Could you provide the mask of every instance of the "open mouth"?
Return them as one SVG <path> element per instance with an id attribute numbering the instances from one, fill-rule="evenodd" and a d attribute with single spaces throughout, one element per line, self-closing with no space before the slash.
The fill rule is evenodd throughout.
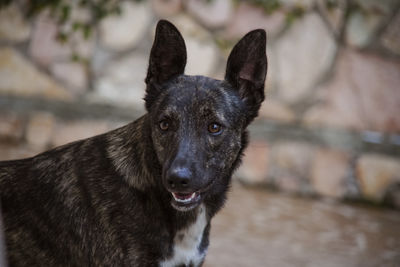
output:
<path id="1" fill-rule="evenodd" d="M 171 203 L 174 208 L 181 211 L 187 211 L 192 209 L 197 206 L 200 202 L 201 197 L 200 193 L 196 192 L 190 193 L 182 193 L 172 192 L 173 200 L 172 198 L 172 203 Z"/>

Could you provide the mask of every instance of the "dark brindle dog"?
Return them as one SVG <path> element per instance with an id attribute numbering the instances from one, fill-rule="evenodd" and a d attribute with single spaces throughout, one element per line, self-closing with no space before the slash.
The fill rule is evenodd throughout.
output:
<path id="1" fill-rule="evenodd" d="M 247 141 L 246 127 L 256 117 L 264 96 L 264 84 L 267 68 L 265 31 L 261 30 L 252 31 L 242 38 L 234 48 L 229 57 L 224 81 L 198 76 L 188 76 L 183 74 L 186 62 L 186 50 L 184 40 L 176 28 L 167 21 L 160 21 L 157 26 L 155 39 L 151 52 L 146 83 L 145 105 L 148 113 L 129 125 L 101 135 L 62 146 L 28 159 L 0 163 L 0 188 L 7 257 L 10 266 L 200 266 L 204 260 L 209 241 L 210 220 L 223 205 L 233 172 L 238 165 Z"/>

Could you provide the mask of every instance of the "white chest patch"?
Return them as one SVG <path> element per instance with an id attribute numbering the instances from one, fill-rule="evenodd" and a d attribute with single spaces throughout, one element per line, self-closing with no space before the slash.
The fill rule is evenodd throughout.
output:
<path id="1" fill-rule="evenodd" d="M 199 248 L 202 238 L 204 230 L 207 224 L 205 208 L 203 205 L 199 207 L 199 213 L 195 222 L 191 225 L 184 229 L 177 232 L 174 238 L 174 246 L 173 255 L 169 258 L 165 260 L 160 263 L 160 267 L 170 267 L 184 264 L 188 265 L 192 262 L 194 266 L 198 266 L 201 263 L 205 256 L 206 252 L 200 253 Z"/>

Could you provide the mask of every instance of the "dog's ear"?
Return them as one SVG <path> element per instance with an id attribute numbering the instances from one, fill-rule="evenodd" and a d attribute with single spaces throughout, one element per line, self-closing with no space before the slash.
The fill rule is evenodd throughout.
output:
<path id="1" fill-rule="evenodd" d="M 178 75 L 183 74 L 186 63 L 186 47 L 183 39 L 180 33 L 174 25 L 165 20 L 160 20 L 156 27 L 155 39 L 151 51 L 147 75 L 145 81 L 147 85 L 145 98 L 146 104 L 146 108 L 149 109 L 154 100 L 160 92 L 162 84 L 174 77 Z"/>
<path id="2" fill-rule="evenodd" d="M 250 32 L 243 37 L 234 47 L 228 59 L 225 80 L 229 82 L 239 93 L 240 96 L 246 104 L 249 109 L 249 122 L 258 115 L 258 111 L 264 98 L 264 86 L 267 69 L 266 44 L 266 34 L 264 30 L 259 29 Z"/>

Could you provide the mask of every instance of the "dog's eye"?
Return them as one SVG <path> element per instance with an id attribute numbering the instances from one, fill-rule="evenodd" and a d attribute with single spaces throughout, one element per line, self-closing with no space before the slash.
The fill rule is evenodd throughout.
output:
<path id="1" fill-rule="evenodd" d="M 162 131 L 167 131 L 169 128 L 169 122 L 166 120 L 162 120 L 161 122 L 160 120 L 159 127 Z"/>
<path id="2" fill-rule="evenodd" d="M 213 134 L 214 135 L 219 135 L 222 131 L 222 126 L 220 124 L 216 123 L 212 123 L 208 125 L 208 129 L 209 133 Z"/>

